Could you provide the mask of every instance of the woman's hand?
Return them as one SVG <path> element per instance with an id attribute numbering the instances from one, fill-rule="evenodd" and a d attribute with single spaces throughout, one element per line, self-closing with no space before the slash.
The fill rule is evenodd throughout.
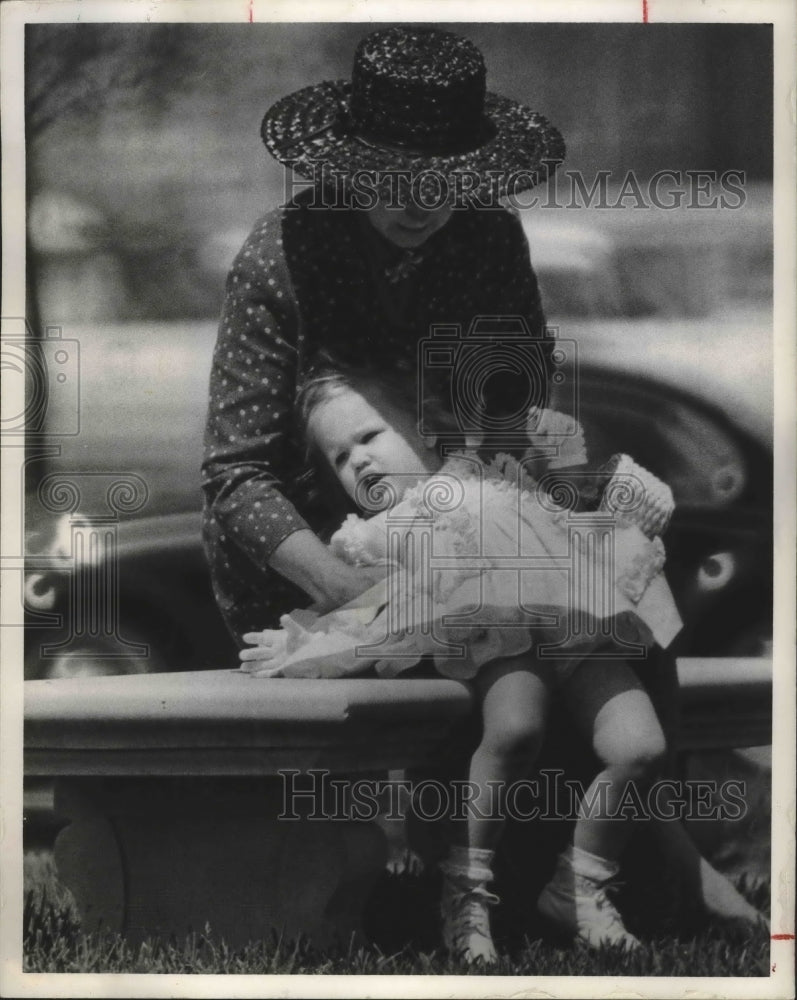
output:
<path id="1" fill-rule="evenodd" d="M 348 603 L 386 577 L 386 567 L 353 567 L 336 556 L 307 528 L 289 535 L 273 552 L 270 565 L 279 573 L 303 589 L 313 601 L 312 609 L 320 613 L 331 611 Z"/>
<path id="2" fill-rule="evenodd" d="M 578 422 L 569 415 L 549 409 L 533 406 L 528 410 L 527 429 L 533 448 L 546 450 L 556 448 L 556 452 L 547 458 L 547 465 L 550 470 L 586 465 L 587 457 L 583 430 Z"/>

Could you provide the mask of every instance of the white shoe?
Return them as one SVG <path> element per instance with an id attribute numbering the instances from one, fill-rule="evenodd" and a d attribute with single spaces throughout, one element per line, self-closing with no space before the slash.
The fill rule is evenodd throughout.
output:
<path id="1" fill-rule="evenodd" d="M 543 890 L 537 902 L 538 912 L 565 933 L 585 943 L 588 947 L 597 949 L 604 945 L 624 946 L 629 952 L 641 946 L 639 940 L 626 929 L 620 916 L 609 895 L 617 867 L 584 852 L 576 852 L 588 858 L 598 860 L 608 868 L 610 874 L 602 879 L 594 873 L 588 875 L 578 869 L 578 858 L 574 859 L 572 847 L 559 857 L 554 877 Z"/>
<path id="2" fill-rule="evenodd" d="M 482 962 L 486 965 L 495 963 L 498 957 L 490 931 L 489 908 L 497 904 L 500 899 L 486 888 L 486 883 L 492 877 L 488 866 L 477 865 L 462 865 L 450 860 L 440 865 L 444 876 L 441 900 L 442 932 L 444 944 L 451 955 L 470 963 Z"/>

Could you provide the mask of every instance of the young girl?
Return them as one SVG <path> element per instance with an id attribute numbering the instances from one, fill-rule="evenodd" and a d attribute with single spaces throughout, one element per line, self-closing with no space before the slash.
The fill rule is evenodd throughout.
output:
<path id="1" fill-rule="evenodd" d="M 557 503 L 526 470 L 585 461 L 577 424 L 549 411 L 531 410 L 529 460 L 519 463 L 505 455 L 485 464 L 472 450 L 442 457 L 434 440 L 419 438 L 414 406 L 386 382 L 336 373 L 309 382 L 299 398 L 307 439 L 352 500 L 373 515 L 365 519 L 352 514 L 331 540 L 331 549 L 354 566 L 382 566 L 387 579 L 347 606 L 322 617 L 306 610 L 282 617 L 283 629 L 246 635 L 255 648 L 242 651 L 243 668 L 259 676 L 345 676 L 374 666 L 379 676 L 394 677 L 430 654 L 440 674 L 473 681 L 483 717 L 483 737 L 470 763 L 470 780 L 476 791 L 468 816 L 466 843 L 454 847 L 443 865 L 442 931 L 447 948 L 468 960 L 495 961 L 487 908 L 497 900 L 488 890 L 494 847 L 502 829 L 502 797 L 493 793 L 528 775 L 541 745 L 553 691 L 558 690 L 575 724 L 589 739 L 602 766 L 584 800 L 600 804 L 578 818 L 572 843 L 559 858 L 555 874 L 538 899 L 538 910 L 559 928 L 593 946 L 608 943 L 637 947 L 607 893 L 632 830 L 630 822 L 613 817 L 630 781 L 643 793 L 665 754 L 665 740 L 651 702 L 623 655 L 642 655 L 656 642 L 666 647 L 681 626 L 673 600 L 661 572 L 665 556 L 659 537 L 673 509 L 670 491 L 624 456 L 605 492 L 601 512 L 573 513 Z M 625 512 L 612 511 L 611 494 L 626 486 Z M 375 497 L 384 509 L 373 513 Z"/>

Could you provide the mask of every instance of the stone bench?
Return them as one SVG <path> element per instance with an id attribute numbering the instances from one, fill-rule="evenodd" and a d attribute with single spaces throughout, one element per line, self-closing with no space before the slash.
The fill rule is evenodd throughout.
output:
<path id="1" fill-rule="evenodd" d="M 364 904 L 387 859 L 384 834 L 372 819 L 346 819 L 321 773 L 344 784 L 436 762 L 454 732 L 474 710 L 468 686 L 444 679 L 256 680 L 233 669 L 159 674 L 29 681 L 25 685 L 25 776 L 55 779 L 55 809 L 70 822 L 57 836 L 55 852 L 59 876 L 75 895 L 84 929 L 121 932 L 133 943 L 151 935 L 182 936 L 209 926 L 231 946 L 268 936 L 273 928 L 291 939 L 301 931 L 321 946 L 359 931 Z M 771 743 L 771 664 L 766 660 L 680 660 L 679 675 L 685 700 L 681 749 L 754 746 Z"/>

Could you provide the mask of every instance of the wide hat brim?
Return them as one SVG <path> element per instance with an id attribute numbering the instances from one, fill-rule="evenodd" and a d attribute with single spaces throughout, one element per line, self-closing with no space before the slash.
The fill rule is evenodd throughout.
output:
<path id="1" fill-rule="evenodd" d="M 349 124 L 349 103 L 352 85 L 347 81 L 327 81 L 287 95 L 270 108 L 263 119 L 261 136 L 270 154 L 304 178 L 323 183 L 332 178 L 338 183 L 361 173 L 373 172 L 385 176 L 406 170 L 414 177 L 427 171 L 434 172 L 452 190 L 459 183 L 460 191 L 467 191 L 467 201 L 495 200 L 530 189 L 548 177 L 565 158 L 565 143 L 560 133 L 546 118 L 514 100 L 487 91 L 484 107 L 484 140 L 473 148 L 452 154 L 424 153 L 365 139 Z"/>

